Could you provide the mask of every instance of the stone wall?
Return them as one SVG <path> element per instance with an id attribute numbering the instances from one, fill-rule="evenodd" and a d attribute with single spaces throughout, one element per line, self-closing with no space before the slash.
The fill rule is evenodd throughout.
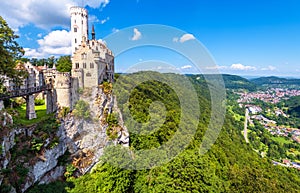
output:
<path id="1" fill-rule="evenodd" d="M 56 76 L 54 89 L 56 90 L 57 98 L 57 102 L 59 107 L 71 107 L 71 80 L 70 73 L 57 73 Z"/>

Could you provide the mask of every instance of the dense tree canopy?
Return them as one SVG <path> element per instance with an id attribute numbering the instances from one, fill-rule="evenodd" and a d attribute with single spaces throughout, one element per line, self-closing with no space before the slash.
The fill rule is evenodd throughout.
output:
<path id="1" fill-rule="evenodd" d="M 57 66 L 56 66 L 58 71 L 63 72 L 70 72 L 72 68 L 71 56 L 69 55 L 65 56 L 61 56 L 57 61 Z"/>
<path id="2" fill-rule="evenodd" d="M 199 149 L 210 118 L 209 95 L 204 79 L 197 79 L 192 77 L 191 81 L 197 91 L 201 114 L 197 130 L 190 144 L 175 157 L 170 161 L 150 169 L 134 170 L 121 169 L 126 163 L 121 159 L 117 160 L 120 167 L 114 166 L 110 161 L 115 154 L 122 151 L 122 147 L 114 148 L 114 151 L 105 151 L 104 155 L 99 165 L 90 173 L 78 178 L 68 178 L 65 183 L 58 182 L 48 185 L 36 186 L 28 192 L 89 192 L 93 193 L 102 192 L 116 193 L 125 192 L 210 192 L 298 192 L 300 188 L 300 172 L 293 169 L 278 166 L 274 166 L 268 158 L 261 158 L 250 146 L 245 143 L 241 134 L 243 127 L 243 122 L 235 120 L 228 111 L 223 129 L 216 142 L 206 154 L 202 155 L 199 154 Z M 135 134 L 131 131 L 130 140 L 130 149 L 150 149 L 155 148 L 165 143 L 178 131 L 178 122 L 181 121 L 178 112 L 180 106 L 176 94 L 168 85 L 160 83 L 156 81 L 148 81 L 141 84 L 133 90 L 129 102 L 131 113 L 138 122 L 146 122 L 150 119 L 151 111 L 150 105 L 153 101 L 160 100 L 166 107 L 166 115 L 164 124 L 159 128 L 153 128 L 152 132 Z M 127 89 L 128 84 L 137 80 L 129 80 L 123 83 L 124 90 L 116 94 L 121 105 L 124 99 L 122 96 Z M 152 110 L 159 110 L 160 106 L 155 106 Z M 142 163 L 147 162 L 147 158 L 144 158 Z M 274 153 L 278 147 L 274 146 Z M 131 154 L 123 154 L 125 157 Z M 135 160 L 140 158 L 136 155 Z M 172 75 L 175 77 L 181 75 Z"/>
<path id="3" fill-rule="evenodd" d="M 17 83 L 19 79 L 21 74 L 15 69 L 16 63 L 16 61 L 22 57 L 24 53 L 24 50 L 19 45 L 16 40 L 18 37 L 14 32 L 8 25 L 6 21 L 0 16 L 0 75 L 9 77 L 13 79 L 14 79 Z M 1 79 L 0 85 L 1 84 L 3 80 Z"/>

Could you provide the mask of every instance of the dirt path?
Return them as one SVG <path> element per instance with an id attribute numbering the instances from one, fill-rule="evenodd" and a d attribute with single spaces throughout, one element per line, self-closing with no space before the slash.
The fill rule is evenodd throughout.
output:
<path id="1" fill-rule="evenodd" d="M 248 136 L 247 128 L 248 124 L 249 116 L 249 111 L 246 107 L 245 113 L 245 117 L 244 128 L 244 136 L 246 143 L 249 143 Z"/>

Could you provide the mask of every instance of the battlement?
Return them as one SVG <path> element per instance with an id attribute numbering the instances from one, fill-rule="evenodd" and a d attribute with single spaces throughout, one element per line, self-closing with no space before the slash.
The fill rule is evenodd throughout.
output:
<path id="1" fill-rule="evenodd" d="M 71 15 L 83 14 L 83 16 L 88 16 L 88 11 L 84 8 L 78 6 L 74 6 L 70 8 L 70 11 Z"/>

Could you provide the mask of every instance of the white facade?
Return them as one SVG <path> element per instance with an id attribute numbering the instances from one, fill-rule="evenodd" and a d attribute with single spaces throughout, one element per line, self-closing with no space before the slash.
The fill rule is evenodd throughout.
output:
<path id="1" fill-rule="evenodd" d="M 88 12 L 86 9 L 79 7 L 75 6 L 77 7 L 71 7 L 70 11 L 71 15 L 71 31 L 72 43 L 71 41 L 72 49 L 72 56 L 76 50 L 81 44 L 82 40 L 86 41 L 88 38 Z"/>
<path id="2" fill-rule="evenodd" d="M 89 40 L 86 45 L 84 42 L 75 52 L 72 58 L 72 76 L 78 80 L 79 86 L 81 88 L 91 87 L 95 87 L 105 81 L 113 82 L 114 78 L 114 57 L 112 51 L 108 49 L 106 45 L 96 40 Z"/>

